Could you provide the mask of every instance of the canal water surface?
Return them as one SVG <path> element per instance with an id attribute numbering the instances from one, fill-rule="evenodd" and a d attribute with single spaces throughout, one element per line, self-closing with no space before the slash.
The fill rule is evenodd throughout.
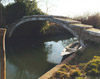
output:
<path id="1" fill-rule="evenodd" d="M 70 39 L 54 40 L 44 40 L 40 42 L 41 41 L 35 41 L 35 43 L 29 40 L 22 40 L 20 41 L 14 40 L 11 42 L 6 42 L 6 46 L 7 60 L 7 79 L 37 79 L 42 75 L 53 67 L 57 64 L 59 64 L 60 63 L 62 58 L 60 54 L 61 54 L 61 52 L 64 48 L 64 47 L 76 39 L 68 38 Z M 60 39 L 59 37 L 58 39 Z"/>
<path id="2" fill-rule="evenodd" d="M 41 40 L 43 41 L 38 41 L 41 39 L 31 40 L 27 40 L 23 39 L 17 40 L 19 39 L 14 39 L 14 40 L 10 42 L 6 42 L 6 46 L 7 62 L 7 79 L 38 79 L 38 78 L 49 70 L 57 64 L 59 64 L 60 63 L 62 58 L 60 54 L 61 54 L 61 53 L 65 46 L 66 47 L 68 44 L 73 43 L 71 42 L 78 40 L 75 38 L 65 38 L 68 36 L 63 36 L 65 37 L 58 37 L 55 39 L 56 38 L 50 39 L 52 38 L 48 39 L 50 38 L 46 39 Z M 89 46 L 81 53 L 86 53 L 79 56 L 82 58 L 80 58 L 82 62 L 87 62 L 88 59 L 88 61 L 93 58 L 91 57 L 98 55 L 96 56 L 100 55 L 100 46 L 96 46 L 93 45 Z M 90 77 L 87 79 L 100 79 L 100 78 L 96 77 L 90 78 Z M 1 71 L 0 73 L 0 78 L 1 76 Z M 62 38 L 62 40 L 58 40 L 60 39 Z M 79 60 L 80 59 L 76 60 L 79 61 Z M 89 57 L 86 57 L 87 56 Z"/>

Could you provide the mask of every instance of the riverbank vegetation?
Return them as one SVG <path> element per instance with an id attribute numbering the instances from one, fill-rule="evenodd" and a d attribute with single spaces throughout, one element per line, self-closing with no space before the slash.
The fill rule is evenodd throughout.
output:
<path id="1" fill-rule="evenodd" d="M 87 13 L 88 14 L 85 14 L 81 16 L 77 16 L 72 19 L 76 20 L 81 21 L 82 25 L 83 24 L 93 25 L 94 28 L 99 28 L 100 30 L 100 13 L 91 14 Z"/>
<path id="2" fill-rule="evenodd" d="M 44 13 L 39 9 L 35 0 L 31 1 L 27 0 L 16 0 L 15 3 L 9 4 L 5 7 L 6 15 L 5 19 L 6 17 L 6 22 L 7 26 L 9 24 L 11 24 L 22 18 L 23 16 L 36 15 L 42 15 L 46 13 Z M 16 8 L 18 9 L 15 9 Z M 16 17 L 15 18 L 15 16 L 16 16 Z"/>
<path id="3" fill-rule="evenodd" d="M 53 74 L 53 76 L 48 79 L 72 79 L 76 77 L 81 75 L 81 72 L 78 67 L 75 66 L 77 65 L 71 65 L 67 64 L 67 65 L 64 64 L 57 72 Z"/>
<path id="4" fill-rule="evenodd" d="M 81 63 L 74 65 L 67 64 L 67 65 L 64 64 L 59 70 L 52 75 L 53 76 L 48 79 L 85 79 L 89 78 L 90 79 L 89 77 L 91 76 L 92 77 L 98 77 L 100 74 L 100 56 L 94 56 L 89 62 L 85 63 Z"/>
<path id="5" fill-rule="evenodd" d="M 86 78 L 91 79 L 92 76 L 94 78 L 92 79 L 96 79 L 96 77 L 99 77 L 100 73 L 100 52 L 99 48 L 100 50 L 100 45 L 94 45 L 96 44 L 92 45 L 90 45 L 92 44 L 88 45 L 86 49 L 82 51 L 79 51 L 75 54 L 77 54 L 75 58 L 71 60 L 68 64 L 64 64 L 58 71 L 54 73 L 50 79 L 88 79 Z"/>

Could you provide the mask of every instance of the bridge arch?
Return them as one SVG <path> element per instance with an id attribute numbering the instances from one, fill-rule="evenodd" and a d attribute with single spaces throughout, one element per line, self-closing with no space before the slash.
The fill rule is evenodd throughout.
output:
<path id="1" fill-rule="evenodd" d="M 81 23 L 77 21 L 71 21 L 69 20 L 65 21 L 62 19 L 69 19 L 67 17 L 57 16 L 50 16 L 46 15 L 48 16 L 44 15 L 34 15 L 32 16 L 25 16 L 21 19 L 12 24 L 10 28 L 9 27 L 7 32 L 9 39 L 11 37 L 15 29 L 20 26 L 20 25 L 30 21 L 38 21 L 36 20 L 41 21 L 46 21 L 53 22 L 61 26 L 70 32 L 77 38 L 78 38 L 80 42 L 81 45 L 84 46 L 84 44 L 82 40 L 80 39 L 79 38 L 79 35 L 73 30 L 69 27 L 70 25 L 70 23 Z"/>

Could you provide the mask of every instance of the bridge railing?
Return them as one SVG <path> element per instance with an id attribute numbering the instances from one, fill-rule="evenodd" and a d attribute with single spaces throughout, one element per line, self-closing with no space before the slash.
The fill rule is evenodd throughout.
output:
<path id="1" fill-rule="evenodd" d="M 33 15 L 29 16 L 23 16 L 23 20 L 25 18 L 33 18 L 31 17 L 38 18 L 60 18 L 69 19 L 69 17 L 60 16 L 50 15 Z"/>

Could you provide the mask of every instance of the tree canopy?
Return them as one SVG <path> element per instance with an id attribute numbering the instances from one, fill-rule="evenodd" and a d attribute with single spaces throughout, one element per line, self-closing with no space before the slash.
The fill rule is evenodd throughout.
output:
<path id="1" fill-rule="evenodd" d="M 18 20 L 19 18 L 20 20 L 23 16 L 34 15 L 39 15 L 43 14 L 41 15 L 45 14 L 41 11 L 42 10 L 38 8 L 36 0 L 13 0 L 16 2 L 12 3 L 11 3 L 6 6 L 5 7 L 5 15 L 2 15 L 6 17 L 5 18 L 6 25 L 10 24 Z"/>
<path id="2" fill-rule="evenodd" d="M 12 23 L 17 20 L 21 18 L 26 15 L 26 7 L 24 3 L 16 2 L 17 3 L 10 4 L 6 6 L 6 24 L 8 24 Z"/>
<path id="3" fill-rule="evenodd" d="M 5 15 L 4 17 L 5 13 L 5 8 L 4 7 L 0 2 L 0 27 L 4 25 L 5 23 L 4 18 L 5 20 Z"/>

